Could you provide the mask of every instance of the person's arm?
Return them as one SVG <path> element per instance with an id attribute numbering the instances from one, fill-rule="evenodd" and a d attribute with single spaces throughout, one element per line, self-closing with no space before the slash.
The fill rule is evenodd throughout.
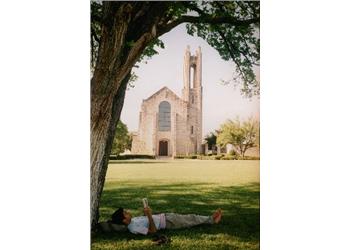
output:
<path id="1" fill-rule="evenodd" d="M 144 207 L 144 212 L 148 219 L 149 223 L 148 233 L 153 233 L 157 232 L 157 230 L 152 217 L 152 211 L 150 207 L 146 207 L 145 209 Z"/>

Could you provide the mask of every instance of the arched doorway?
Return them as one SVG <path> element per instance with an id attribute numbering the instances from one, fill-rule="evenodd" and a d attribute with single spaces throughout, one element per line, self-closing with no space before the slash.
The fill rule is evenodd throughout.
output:
<path id="1" fill-rule="evenodd" d="M 168 141 L 162 140 L 163 141 L 159 141 L 159 156 L 168 156 Z"/>

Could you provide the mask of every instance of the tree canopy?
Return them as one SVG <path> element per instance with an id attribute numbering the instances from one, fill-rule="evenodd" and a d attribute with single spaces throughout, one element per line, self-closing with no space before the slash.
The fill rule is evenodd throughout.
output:
<path id="1" fill-rule="evenodd" d="M 121 121 L 120 121 L 117 123 L 115 135 L 112 146 L 111 153 L 112 154 L 119 155 L 119 154 L 124 152 L 127 149 L 131 150 L 131 145 L 132 139 L 130 134 L 129 134 L 127 126 Z"/>
<path id="2" fill-rule="evenodd" d="M 259 66 L 260 62 L 260 40 L 259 35 L 260 13 L 260 1 L 229 1 L 225 2 L 209 1 L 183 1 L 179 2 L 170 2 L 164 3 L 163 12 L 158 25 L 157 36 L 151 40 L 137 60 L 138 62 L 149 58 L 158 53 L 156 48 L 163 48 L 166 46 L 158 37 L 183 23 L 186 23 L 187 34 L 200 37 L 206 41 L 212 47 L 217 50 L 223 60 L 233 62 L 235 66 L 232 73 L 232 79 L 224 83 L 233 82 L 241 87 L 242 94 L 249 97 L 260 94 L 260 83 L 254 72 L 254 68 Z M 91 3 L 91 68 L 93 72 L 95 66 L 100 42 L 102 17 L 102 4 L 93 0 Z M 126 41 L 126 45 L 131 47 L 135 45 L 135 40 L 131 37 Z M 135 11 L 142 11 L 142 7 L 135 3 Z M 141 31 L 143 26 L 140 19 L 139 23 Z M 155 3 L 160 4 L 159 2 L 150 2 L 150 6 Z M 134 74 L 132 80 L 136 79 Z"/>
<path id="3" fill-rule="evenodd" d="M 204 139 L 206 141 L 208 145 L 208 149 L 211 150 L 213 149 L 213 146 L 216 146 L 217 136 L 217 131 L 213 132 L 210 132 L 209 135 L 208 133 Z"/>
<path id="4" fill-rule="evenodd" d="M 221 125 L 219 133 L 217 137 L 217 141 L 221 146 L 225 146 L 228 144 L 232 144 L 239 153 L 244 157 L 245 153 L 248 149 L 259 145 L 259 122 L 250 117 L 248 120 L 242 122 L 238 118 L 234 120 L 229 120 Z"/>

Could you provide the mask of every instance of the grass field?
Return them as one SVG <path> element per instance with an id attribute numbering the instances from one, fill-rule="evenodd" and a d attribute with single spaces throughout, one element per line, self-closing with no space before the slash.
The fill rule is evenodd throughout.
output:
<path id="1" fill-rule="evenodd" d="M 259 161 L 168 160 L 146 160 L 142 161 L 131 160 L 129 161 L 111 161 L 108 170 L 100 208 L 100 221 L 107 220 L 116 208 L 121 207 L 129 208 L 134 216 L 142 215 L 142 198 L 147 197 L 154 214 L 161 212 L 194 213 L 205 215 L 209 215 L 218 207 L 222 208 L 223 212 L 222 222 L 217 225 L 198 226 L 190 229 L 166 230 L 160 232 L 171 238 L 171 244 L 160 247 L 166 249 L 240 249 L 244 250 L 259 249 L 260 224 L 259 205 Z M 159 249 L 151 240 L 152 236 L 140 236 L 125 232 L 126 233 L 97 234 L 92 237 L 92 249 L 130 249 L 134 250 L 149 249 Z"/>

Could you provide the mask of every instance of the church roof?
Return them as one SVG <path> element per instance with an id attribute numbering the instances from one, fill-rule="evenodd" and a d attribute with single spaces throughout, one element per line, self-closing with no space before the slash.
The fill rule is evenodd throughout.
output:
<path id="1" fill-rule="evenodd" d="M 168 88 L 168 87 L 165 86 L 159 90 L 152 95 L 143 101 L 147 101 L 153 98 L 157 95 L 161 93 L 161 92 L 168 91 L 169 94 L 174 96 L 177 99 L 182 100 L 181 98 L 176 95 L 173 91 Z"/>

